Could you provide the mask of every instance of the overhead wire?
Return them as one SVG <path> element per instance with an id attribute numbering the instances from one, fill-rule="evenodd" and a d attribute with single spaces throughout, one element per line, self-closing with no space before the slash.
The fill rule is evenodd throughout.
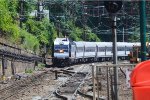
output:
<path id="1" fill-rule="evenodd" d="M 117 27 L 118 27 L 119 30 L 121 26 L 122 28 L 122 24 L 125 28 L 124 31 L 134 30 L 134 28 L 138 28 L 139 26 L 139 20 L 140 18 L 138 14 L 139 14 L 138 9 L 138 3 L 136 2 L 131 2 L 130 0 L 130 5 L 129 5 L 129 1 L 127 1 L 123 0 L 123 9 L 116 15 L 121 19 L 123 19 L 122 16 L 123 18 L 124 16 L 124 20 L 121 20 Z M 85 20 L 87 20 L 92 26 L 92 30 L 98 29 L 99 31 L 101 30 L 101 26 L 105 27 L 106 28 L 106 32 L 109 28 L 112 28 L 106 24 L 102 21 L 104 17 L 109 17 L 107 12 L 106 11 L 105 7 L 100 5 L 95 6 L 88 4 L 90 5 L 86 5 L 87 6 L 87 7 L 90 11 L 89 12 L 91 13 L 86 13 L 86 17 L 87 16 Z M 82 6 L 83 1 L 82 3 L 83 0 L 64 0 L 63 4 L 65 2 L 69 2 L 67 6 L 68 8 L 69 9 L 64 8 L 65 13 L 64 14 L 65 18 L 66 16 L 69 17 L 75 16 L 77 17 L 81 16 L 82 12 L 78 11 L 78 9 L 74 8 L 73 4 L 74 5 L 77 6 L 81 8 L 85 5 L 83 5 Z M 96 17 L 98 18 L 100 22 L 98 22 L 97 27 L 93 22 L 90 17 Z M 51 2 L 55 3 L 59 1 L 57 0 L 43 0 L 46 2 L 53 3 Z M 75 14 L 74 15 L 68 16 L 68 10 L 69 10 L 71 9 L 75 12 L 71 12 Z M 51 16 L 54 20 L 58 20 L 57 19 L 55 15 L 51 15 Z M 84 25 L 83 21 L 81 20 L 79 20 L 82 25 Z M 150 9 L 149 5 L 148 7 L 147 5 L 147 9 Z M 27 2 L 30 2 L 30 0 L 27 0 Z M 99 11 L 97 11 L 95 13 L 95 9 Z M 128 4 L 129 6 L 125 6 Z M 67 21 L 67 19 L 64 20 Z M 97 13 L 96 15 L 94 14 Z M 91 11 L 93 12 L 90 12 Z"/>

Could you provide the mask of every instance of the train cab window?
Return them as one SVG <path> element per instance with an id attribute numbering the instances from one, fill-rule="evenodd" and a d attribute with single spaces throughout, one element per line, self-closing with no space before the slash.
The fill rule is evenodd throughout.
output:
<path id="1" fill-rule="evenodd" d="M 65 52 L 68 52 L 68 45 L 55 45 L 54 48 L 55 52 L 59 52 L 57 51 L 62 50 Z"/>
<path id="2" fill-rule="evenodd" d="M 61 41 L 67 41 L 67 38 L 66 38 Z"/>

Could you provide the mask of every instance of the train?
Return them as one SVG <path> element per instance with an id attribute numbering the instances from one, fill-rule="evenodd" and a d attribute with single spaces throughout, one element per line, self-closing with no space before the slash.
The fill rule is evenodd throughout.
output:
<path id="1" fill-rule="evenodd" d="M 52 51 L 52 61 L 53 65 L 60 65 L 64 66 L 68 65 L 68 66 L 72 64 L 79 63 L 93 62 L 98 61 L 111 61 L 113 58 L 112 46 L 112 42 L 95 42 L 77 41 L 73 41 L 68 38 L 56 38 L 54 41 Z M 136 42 L 137 43 L 121 42 L 117 42 L 117 56 L 118 60 L 125 60 L 129 58 L 128 55 L 132 49 L 133 45 L 141 46 L 140 45 L 140 43 Z"/>

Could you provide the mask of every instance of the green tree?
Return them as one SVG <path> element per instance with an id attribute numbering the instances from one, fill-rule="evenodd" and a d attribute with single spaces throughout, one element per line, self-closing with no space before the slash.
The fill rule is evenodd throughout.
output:
<path id="1" fill-rule="evenodd" d="M 39 45 L 41 45 L 39 44 L 39 40 L 34 35 L 30 34 L 27 31 L 23 30 L 22 29 L 20 30 L 20 39 L 23 38 L 23 40 L 22 40 L 22 47 L 25 48 L 26 50 L 32 50 L 35 53 L 38 54 L 39 53 Z M 21 41 L 21 40 L 20 41 Z"/>
<path id="2" fill-rule="evenodd" d="M 136 28 L 134 32 L 129 38 L 129 40 L 128 38 L 129 42 L 139 42 L 140 40 L 140 28 Z"/>
<path id="3" fill-rule="evenodd" d="M 15 13 L 14 14 L 13 16 L 12 13 L 12 12 L 16 12 L 15 11 L 14 8 L 15 10 L 15 2 L 10 9 L 9 5 L 10 1 L 9 3 L 8 0 L 7 1 L 3 0 L 1 0 L 0 3 L 0 9 L 1 7 L 0 14 L 0 26 L 1 34 L 9 37 L 12 36 L 13 36 L 14 39 L 12 40 L 17 41 L 19 37 L 19 28 L 16 23 L 15 24 L 12 17 L 13 17 L 17 14 Z"/>
<path id="4" fill-rule="evenodd" d="M 41 48 L 43 44 L 44 45 L 50 45 L 48 46 L 52 45 L 52 41 L 55 40 L 53 39 L 57 37 L 57 32 L 53 24 L 54 23 L 48 23 L 50 22 L 46 19 L 41 20 L 43 21 L 37 21 L 30 19 L 29 19 L 26 24 L 26 30 L 30 33 L 34 35 L 36 38 L 37 36 L 37 38 L 41 44 Z"/>
<path id="5" fill-rule="evenodd" d="M 17 20 L 18 16 L 17 10 L 18 4 L 18 0 L 0 0 L 0 9 L 1 7 L 0 14 L 0 31 L 2 35 L 8 37 L 8 39 L 15 43 L 15 44 L 19 44 L 21 43 L 21 39 L 22 37 L 24 38 L 24 42 L 22 43 L 22 47 L 26 48 L 24 49 L 32 50 L 36 52 L 36 50 L 38 50 L 39 43 L 38 39 L 34 36 L 30 34 L 26 31 L 18 27 L 18 18 Z"/>

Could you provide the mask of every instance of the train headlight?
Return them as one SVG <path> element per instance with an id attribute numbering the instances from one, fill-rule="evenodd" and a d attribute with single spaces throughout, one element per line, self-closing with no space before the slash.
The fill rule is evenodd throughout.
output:
<path id="1" fill-rule="evenodd" d="M 63 53 L 64 53 L 64 50 L 61 50 L 58 52 Z"/>

